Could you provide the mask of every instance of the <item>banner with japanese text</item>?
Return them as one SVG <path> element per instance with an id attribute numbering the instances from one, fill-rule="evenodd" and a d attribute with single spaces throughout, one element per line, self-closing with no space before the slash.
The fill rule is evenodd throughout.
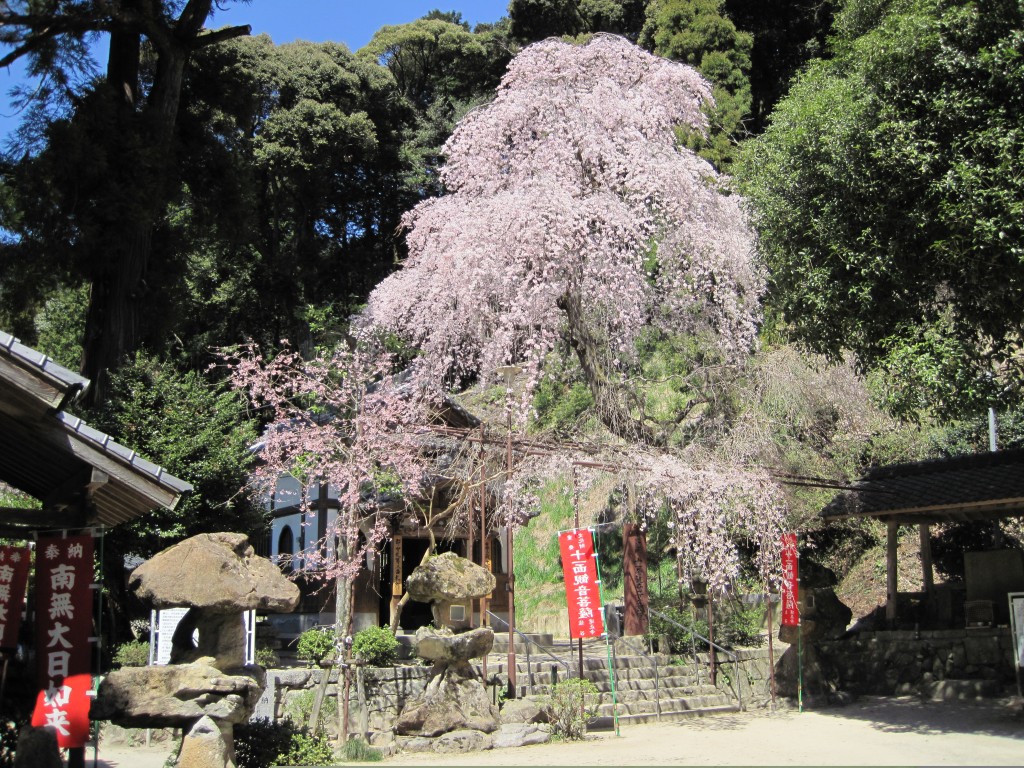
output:
<path id="1" fill-rule="evenodd" d="M 0 547 L 0 649 L 13 651 L 17 648 L 19 631 L 21 626 L 23 606 L 31 561 L 30 549 L 26 546 L 19 547 L 4 545 Z"/>
<path id="2" fill-rule="evenodd" d="M 32 726 L 54 728 L 60 748 L 83 747 L 89 738 L 89 716 L 92 648 L 90 642 L 92 622 L 93 539 L 90 535 L 63 538 L 40 538 L 36 549 L 36 640 L 39 692 L 32 720 Z"/>
<path id="3" fill-rule="evenodd" d="M 601 596 L 593 537 L 591 529 L 576 529 L 560 533 L 559 541 L 570 623 L 570 638 L 600 637 L 605 633 L 601 606 Z"/>
<path id="4" fill-rule="evenodd" d="M 781 589 L 782 615 L 781 624 L 787 626 L 796 626 L 800 625 L 798 583 L 798 561 L 797 538 L 796 534 L 792 533 L 782 535 L 781 563 L 782 567 L 782 582 Z"/>

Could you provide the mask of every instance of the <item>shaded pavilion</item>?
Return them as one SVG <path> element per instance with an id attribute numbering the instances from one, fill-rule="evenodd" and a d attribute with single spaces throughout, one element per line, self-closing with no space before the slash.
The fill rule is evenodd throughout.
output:
<path id="1" fill-rule="evenodd" d="M 0 537 L 30 537 L 38 531 L 54 529 L 81 529 L 94 526 L 113 527 L 160 507 L 174 508 L 182 494 L 193 487 L 64 410 L 86 390 L 90 381 L 56 364 L 53 360 L 0 330 L 0 480 L 40 501 L 41 509 L 0 508 Z"/>
<path id="2" fill-rule="evenodd" d="M 1007 450 L 958 457 L 883 466 L 868 472 L 849 489 L 833 499 L 820 513 L 826 521 L 848 518 L 875 518 L 887 524 L 886 568 L 887 582 L 886 619 L 891 623 L 897 619 L 897 539 L 900 525 L 916 526 L 920 537 L 924 592 L 927 601 L 935 592 L 930 541 L 931 527 L 939 523 L 993 521 L 1009 517 L 1024 516 L 1024 450 Z"/>

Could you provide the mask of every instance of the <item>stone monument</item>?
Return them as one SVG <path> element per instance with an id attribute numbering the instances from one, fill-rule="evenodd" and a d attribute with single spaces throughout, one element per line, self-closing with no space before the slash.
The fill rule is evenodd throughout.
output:
<path id="1" fill-rule="evenodd" d="M 487 734 L 499 730 L 501 723 L 497 707 L 491 702 L 483 682 L 470 664 L 470 660 L 488 654 L 493 646 L 494 634 L 490 628 L 480 628 L 456 635 L 449 629 L 423 627 L 417 630 L 414 643 L 418 655 L 434 663 L 425 691 L 407 703 L 396 722 L 396 733 L 405 736 L 437 737 L 449 732 L 469 730 Z"/>
<path id="2" fill-rule="evenodd" d="M 491 594 L 496 587 L 496 579 L 489 571 L 467 559 L 450 552 L 431 557 L 423 564 L 415 568 L 406 581 L 406 587 L 411 598 L 418 601 L 430 603 L 435 624 L 456 629 L 466 629 L 470 627 L 472 612 L 472 600 Z M 462 618 L 456 618 L 451 609 L 460 605 Z"/>
<path id="3" fill-rule="evenodd" d="M 266 683 L 262 667 L 245 664 L 244 612 L 251 610 L 282 612 L 294 610 L 299 600 L 299 590 L 269 560 L 256 556 L 245 534 L 215 533 L 195 536 L 171 547 L 144 563 L 131 574 L 130 586 L 140 598 L 158 608 L 189 607 L 173 638 L 170 665 L 120 669 L 110 673 L 100 685 L 90 716 L 95 720 L 109 720 L 126 727 L 180 727 L 186 732 L 177 761 L 179 768 L 233 768 L 235 764 L 232 733 L 234 725 L 246 721 L 253 711 Z"/>

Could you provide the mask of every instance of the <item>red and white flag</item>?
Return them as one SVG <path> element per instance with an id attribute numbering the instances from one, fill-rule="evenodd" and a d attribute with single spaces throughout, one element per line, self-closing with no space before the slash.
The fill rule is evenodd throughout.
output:
<path id="1" fill-rule="evenodd" d="M 0 649 L 13 651 L 17 648 L 19 631 L 21 626 L 23 607 L 31 560 L 30 549 L 24 546 L 18 547 L 3 545 L 0 549 Z"/>
<path id="2" fill-rule="evenodd" d="M 36 642 L 39 685 L 40 689 L 32 719 L 32 726 L 53 728 L 60 748 L 83 747 L 89 738 L 89 718 L 92 648 L 90 642 L 92 619 L 93 540 L 87 535 L 63 538 L 39 538 L 36 555 Z"/>
<path id="3" fill-rule="evenodd" d="M 781 554 L 782 576 L 781 592 L 782 606 L 782 615 L 781 624 L 789 626 L 796 626 L 800 625 L 798 585 L 798 561 L 797 538 L 795 533 L 782 535 L 782 547 Z"/>
<path id="4" fill-rule="evenodd" d="M 605 633 L 601 606 L 601 594 L 592 531 L 588 529 L 576 529 L 560 533 L 559 542 L 570 622 L 570 638 L 599 637 Z"/>

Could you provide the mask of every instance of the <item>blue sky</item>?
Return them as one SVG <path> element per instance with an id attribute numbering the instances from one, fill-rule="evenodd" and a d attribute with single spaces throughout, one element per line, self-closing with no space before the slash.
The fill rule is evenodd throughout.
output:
<path id="1" fill-rule="evenodd" d="M 508 0 L 254 0 L 248 5 L 238 2 L 226 3 L 226 10 L 217 11 L 208 25 L 214 28 L 227 25 L 250 24 L 253 34 L 267 33 L 278 44 L 300 39 L 318 42 L 331 40 L 345 43 L 354 51 L 366 44 L 377 29 L 386 24 L 400 24 L 415 20 L 435 8 L 445 11 L 458 10 L 471 26 L 481 22 L 494 22 L 506 14 Z M 24 69 L 16 64 L 6 70 L 0 70 L 0 136 L 5 136 L 17 126 L 18 118 L 9 104 L 8 93 L 13 85 L 21 81 Z M 103 55 L 101 44 L 96 55 Z"/>
<path id="2" fill-rule="evenodd" d="M 224 12 L 217 12 L 212 21 L 214 27 L 232 24 L 251 24 L 253 34 L 268 33 L 276 43 L 290 42 L 296 39 L 345 42 L 353 51 L 366 44 L 377 29 L 386 24 L 399 24 L 411 21 L 434 9 L 459 11 L 471 26 L 481 22 L 494 22 L 506 14 L 508 0 L 399 0 L 254 0 L 251 4 L 232 3 Z"/>

